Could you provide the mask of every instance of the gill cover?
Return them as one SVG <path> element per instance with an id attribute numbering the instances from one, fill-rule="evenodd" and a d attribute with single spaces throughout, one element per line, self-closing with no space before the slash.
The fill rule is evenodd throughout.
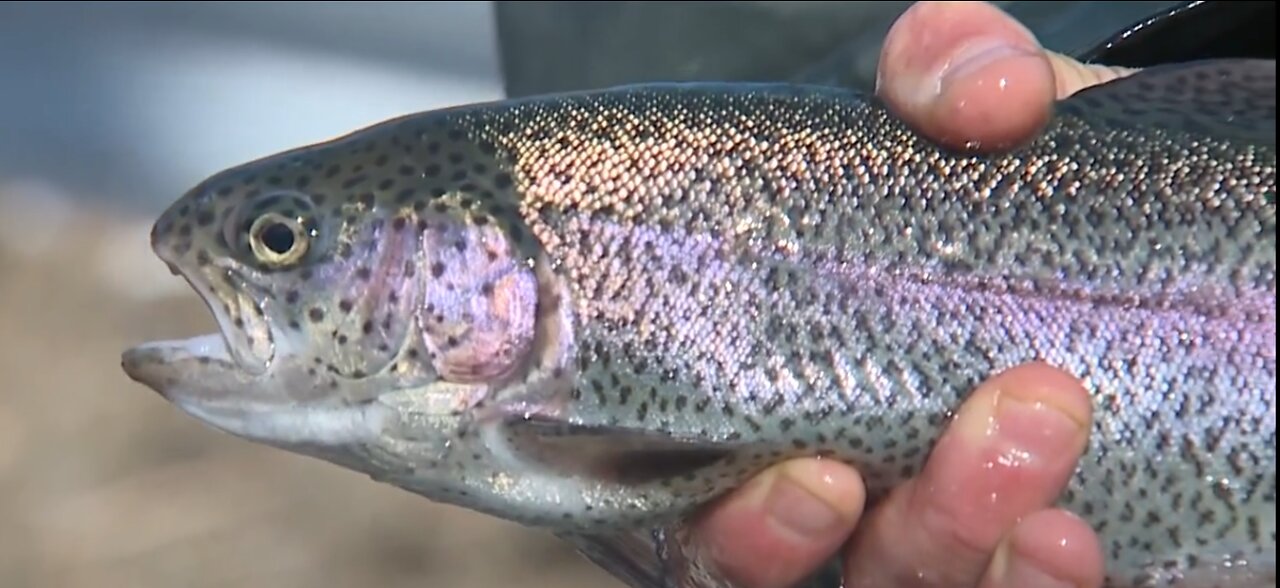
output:
<path id="1" fill-rule="evenodd" d="M 421 311 L 423 331 L 435 370 L 446 380 L 457 383 L 496 383 L 509 377 L 529 359 L 536 333 L 538 283 L 532 267 L 511 244 L 505 231 L 483 212 L 467 210 L 445 197 L 420 212 L 425 271 Z"/>

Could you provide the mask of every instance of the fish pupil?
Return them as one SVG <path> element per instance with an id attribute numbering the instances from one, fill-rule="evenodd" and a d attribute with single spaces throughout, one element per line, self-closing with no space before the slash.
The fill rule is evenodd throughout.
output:
<path id="1" fill-rule="evenodd" d="M 282 255 L 287 253 L 293 249 L 295 239 L 293 231 L 288 226 L 283 223 L 272 223 L 264 229 L 261 235 L 262 242 L 268 249 L 277 254 Z"/>

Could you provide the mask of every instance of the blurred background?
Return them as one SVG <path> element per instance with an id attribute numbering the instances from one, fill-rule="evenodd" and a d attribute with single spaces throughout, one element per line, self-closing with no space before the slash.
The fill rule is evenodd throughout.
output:
<path id="1" fill-rule="evenodd" d="M 537 532 L 416 497 L 331 465 L 234 439 L 203 427 L 125 377 L 119 367 L 120 351 L 141 341 L 210 332 L 213 324 L 199 300 L 150 254 L 146 237 L 155 215 L 188 187 L 223 168 L 409 112 L 510 96 L 661 79 L 801 80 L 869 86 L 884 31 L 909 3 L 725 2 L 642 3 L 486 2 L 0 2 L 0 374 L 0 587 L 214 587 L 218 586 L 333 587 L 349 586 L 487 588 L 526 582 L 563 588 L 620 586 L 563 545 Z M 1110 32 L 1082 2 L 1043 2 L 1019 15 L 1053 48 L 1083 47 Z M 1164 3 L 1123 2 L 1106 9 L 1115 22 L 1130 20 Z"/>

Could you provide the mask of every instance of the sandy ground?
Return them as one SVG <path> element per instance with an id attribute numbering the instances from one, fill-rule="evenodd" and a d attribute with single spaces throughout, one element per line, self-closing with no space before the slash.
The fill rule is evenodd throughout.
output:
<path id="1" fill-rule="evenodd" d="M 38 189 L 0 189 L 0 370 L 5 376 L 0 392 L 0 587 L 121 588 L 242 586 L 251 587 L 405 587 L 492 588 L 527 584 L 564 588 L 620 586 L 562 544 L 540 533 L 453 507 L 442 506 L 325 463 L 240 441 L 204 427 L 125 377 L 118 364 L 122 349 L 146 339 L 186 336 L 211 330 L 212 323 L 199 301 L 152 257 L 144 245 L 149 218 L 117 218 L 100 211 L 72 210 Z"/>

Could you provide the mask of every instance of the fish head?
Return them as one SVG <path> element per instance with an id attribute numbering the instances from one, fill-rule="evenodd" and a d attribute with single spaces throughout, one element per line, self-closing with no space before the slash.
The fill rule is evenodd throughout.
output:
<path id="1" fill-rule="evenodd" d="M 150 235 L 151 249 L 173 272 L 186 280 L 212 313 L 219 332 L 186 340 L 149 342 L 127 351 L 121 360 L 126 373 L 200 420 L 237 435 L 272 444 L 287 443 L 291 435 L 307 437 L 307 442 L 336 444 L 355 433 L 371 435 L 373 431 L 335 430 L 331 427 L 373 426 L 363 421 L 375 398 L 386 391 L 430 383 L 436 378 L 430 362 L 411 360 L 427 353 L 412 338 L 421 251 L 410 207 L 396 207 L 378 195 L 373 167 L 386 152 L 352 148 L 350 142 L 337 141 L 264 158 L 215 174 L 181 196 L 157 218 Z"/>
<path id="2" fill-rule="evenodd" d="M 216 321 L 218 333 L 183 340 L 146 343 L 125 352 L 122 362 L 126 373 L 198 419 L 239 437 L 312 455 L 322 447 L 326 458 L 363 471 L 373 467 L 367 458 L 332 459 L 356 445 L 389 444 L 389 417 L 421 437 L 445 442 L 462 416 L 455 408 L 482 391 L 520 384 L 534 365 L 546 367 L 537 353 L 540 324 L 553 330 L 557 320 L 539 321 L 539 278 L 535 276 L 534 251 L 512 203 L 512 181 L 485 150 L 442 115 L 393 121 L 326 142 L 262 158 L 213 175 L 178 198 L 157 218 L 150 236 L 153 252 L 201 297 Z M 422 422 L 422 406 L 434 407 L 430 423 Z M 388 398 L 413 396 L 413 407 Z M 561 349 L 552 345 L 545 355 L 560 358 Z"/>

